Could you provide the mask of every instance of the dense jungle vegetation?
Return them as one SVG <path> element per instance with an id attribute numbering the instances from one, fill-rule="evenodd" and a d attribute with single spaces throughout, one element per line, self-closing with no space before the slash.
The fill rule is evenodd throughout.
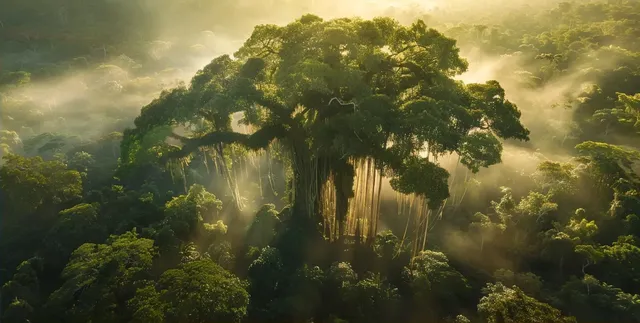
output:
<path id="1" fill-rule="evenodd" d="M 4 323 L 163 323 L 299 322 L 354 323 L 437 322 L 470 323 L 640 322 L 640 0 L 540 1 L 457 1 L 429 2 L 338 1 L 120 0 L 0 0 L 0 321 Z"/>

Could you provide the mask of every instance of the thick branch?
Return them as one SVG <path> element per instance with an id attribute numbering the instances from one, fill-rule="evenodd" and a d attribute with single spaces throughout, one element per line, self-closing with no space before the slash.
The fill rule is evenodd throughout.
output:
<path id="1" fill-rule="evenodd" d="M 273 140 L 278 139 L 282 139 L 288 135 L 288 130 L 284 126 L 280 124 L 274 125 L 268 125 L 264 126 L 252 134 L 248 136 L 246 140 L 243 144 L 250 149 L 257 150 L 266 148 Z"/>
<path id="2" fill-rule="evenodd" d="M 184 158 L 197 150 L 201 147 L 212 146 L 218 144 L 231 144 L 235 143 L 240 144 L 250 149 L 256 150 L 266 148 L 272 140 L 282 138 L 287 135 L 286 129 L 281 125 L 267 125 L 250 135 L 240 133 L 231 131 L 215 131 L 198 138 L 188 138 L 172 133 L 171 137 L 181 140 L 184 144 L 180 150 L 167 154 L 165 159 Z"/>
<path id="3" fill-rule="evenodd" d="M 176 134 L 177 133 L 172 132 L 169 136 L 170 137 L 179 140 L 183 142 L 187 142 L 190 138 Z"/>
<path id="4" fill-rule="evenodd" d="M 186 157 L 201 147 L 210 146 L 221 143 L 228 144 L 237 143 L 241 143 L 247 140 L 248 135 L 243 134 L 231 131 L 218 131 L 210 133 L 198 138 L 184 138 L 187 140 L 182 140 L 184 144 L 180 150 L 167 154 L 166 157 L 170 159 Z"/>

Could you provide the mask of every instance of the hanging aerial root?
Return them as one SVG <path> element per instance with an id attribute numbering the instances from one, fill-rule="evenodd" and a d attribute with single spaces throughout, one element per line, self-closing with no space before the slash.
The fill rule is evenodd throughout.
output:
<path id="1" fill-rule="evenodd" d="M 325 182 L 322 187 L 321 200 L 322 210 L 324 226 L 324 233 L 326 237 L 333 241 L 337 238 L 336 233 L 336 226 L 337 222 L 335 217 L 336 211 L 336 195 L 334 179 L 334 175 L 330 174 Z"/>
<path id="2" fill-rule="evenodd" d="M 375 161 L 371 158 L 363 158 L 359 159 L 352 159 L 348 162 L 354 168 L 354 178 L 353 182 L 354 192 L 353 196 L 349 202 L 349 206 L 345 222 L 344 234 L 349 235 L 361 234 L 365 239 L 370 240 L 376 237 L 377 231 L 377 225 L 379 220 L 380 208 L 382 173 Z"/>
<path id="3" fill-rule="evenodd" d="M 207 147 L 201 147 L 200 150 L 202 154 L 203 159 L 203 163 L 206 169 L 208 175 L 209 173 L 210 175 L 210 171 L 208 163 L 208 151 Z"/>
<path id="4" fill-rule="evenodd" d="M 274 196 L 278 196 L 273 179 L 272 161 L 271 154 L 271 146 L 266 148 L 266 152 L 265 150 L 267 164 L 268 166 L 268 173 L 267 175 L 269 184 Z"/>

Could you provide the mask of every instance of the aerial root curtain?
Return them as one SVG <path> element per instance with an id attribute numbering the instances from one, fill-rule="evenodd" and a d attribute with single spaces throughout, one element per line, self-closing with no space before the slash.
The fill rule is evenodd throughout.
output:
<path id="1" fill-rule="evenodd" d="M 370 241 L 377 235 L 380 218 L 383 184 L 386 179 L 383 172 L 374 159 L 370 158 L 363 158 L 359 159 L 350 159 L 348 163 L 354 167 L 353 183 L 339 183 L 341 177 L 331 172 L 322 187 L 321 200 L 321 212 L 323 216 L 323 228 L 325 237 L 333 241 L 345 236 L 352 237 L 358 236 Z M 457 207 L 464 197 L 469 185 L 468 169 L 462 182 L 457 181 L 457 173 L 460 160 L 458 158 L 453 170 L 453 175 L 449 181 L 449 185 L 453 190 L 453 196 L 445 201 L 436 209 L 429 209 L 428 204 L 428 198 L 415 194 L 406 194 L 395 192 L 395 203 L 397 207 L 397 216 L 407 219 L 402 239 L 403 243 L 410 236 L 412 253 L 414 255 L 427 248 L 428 235 L 442 217 L 446 206 Z M 341 185 L 352 185 L 353 194 L 341 202 Z M 344 219 L 340 219 L 340 208 L 345 208 Z M 457 198 L 459 191 L 463 195 Z M 349 205 L 344 205 L 346 201 Z"/>

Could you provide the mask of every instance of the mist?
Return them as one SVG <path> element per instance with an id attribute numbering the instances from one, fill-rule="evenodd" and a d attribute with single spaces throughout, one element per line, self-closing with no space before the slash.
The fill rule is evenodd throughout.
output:
<path id="1" fill-rule="evenodd" d="M 637 1 L 379 0 L 108 0 L 86 1 L 0 0 L 0 303 L 1 322 L 307 322 L 330 323 L 409 322 L 640 322 L 640 136 L 640 5 Z M 327 20 L 345 18 L 371 19 L 389 16 L 408 28 L 377 21 Z M 295 112 L 278 113 L 293 104 Z"/>
<path id="2" fill-rule="evenodd" d="M 95 46 L 87 53 L 95 59 L 77 58 L 67 65 L 64 72 L 32 82 L 28 88 L 11 91 L 11 99 L 3 101 L 4 105 L 20 105 L 31 114 L 40 115 L 42 120 L 39 124 L 19 130 L 19 135 L 23 137 L 45 132 L 57 132 L 91 138 L 129 127 L 140 108 L 157 96 L 161 90 L 171 88 L 182 82 L 188 83 L 192 75 L 216 56 L 233 53 L 243 42 L 256 24 L 285 24 L 305 13 L 312 13 L 328 19 L 346 16 L 368 18 L 379 16 L 390 16 L 408 24 L 417 19 L 426 19 L 427 23 L 443 32 L 453 23 L 480 23 L 490 18 L 469 14 L 480 8 L 485 12 L 493 12 L 493 7 L 514 10 L 539 10 L 554 4 L 558 1 L 538 1 L 533 8 L 529 2 L 495 1 L 484 2 L 480 5 L 472 1 L 382 1 L 364 0 L 345 3 L 337 1 L 272 1 L 263 2 L 244 1 L 239 3 L 186 1 L 161 3 L 137 0 L 137 17 L 132 17 L 133 13 L 127 13 L 123 25 L 130 23 L 136 26 L 134 32 L 124 36 L 129 43 L 146 34 L 148 40 L 139 42 L 134 51 L 113 52 L 108 46 Z M 524 123 L 533 129 L 539 124 L 548 122 L 551 114 L 556 125 L 550 125 L 554 139 L 567 137 L 565 124 L 571 113 L 566 110 L 550 108 L 563 100 L 562 95 L 575 93 L 584 81 L 572 76 L 548 85 L 543 89 L 529 90 L 517 82 L 513 70 L 526 72 L 528 66 L 518 57 L 506 57 L 484 53 L 475 48 L 461 44 L 462 56 L 470 61 L 470 70 L 459 78 L 467 82 L 480 82 L 495 78 L 506 88 L 507 94 L 522 110 Z M 3 68 L 9 70 L 22 66 L 39 65 L 48 58 L 37 47 L 26 52 L 2 53 Z M 58 19 L 69 24 L 72 9 L 62 6 Z M 114 11 L 123 16 L 134 4 L 120 1 Z M 8 45 L 12 45 L 20 36 L 10 31 L 4 35 Z M 544 144 L 549 138 L 538 140 L 533 138 L 532 149 Z M 12 116 L 3 114 L 3 121 L 10 129 Z M 0 20 L 9 25 L 11 19 L 0 14 Z M 120 58 L 100 60 L 100 55 Z M 239 18 L 232 21 L 226 19 L 239 13 Z"/>

